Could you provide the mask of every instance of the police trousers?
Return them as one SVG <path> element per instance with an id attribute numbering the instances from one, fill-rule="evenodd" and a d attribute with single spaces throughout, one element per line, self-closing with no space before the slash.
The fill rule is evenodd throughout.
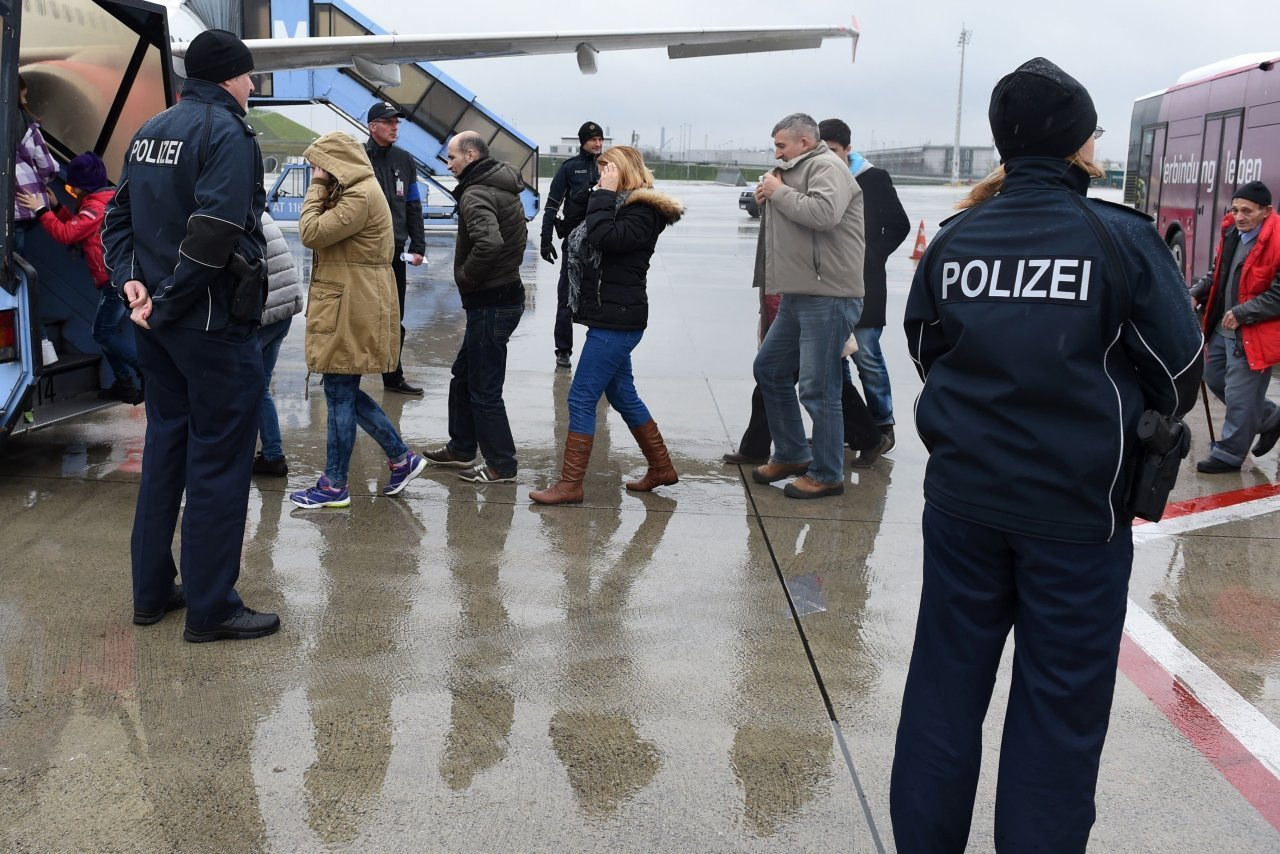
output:
<path id="1" fill-rule="evenodd" d="M 1124 527 L 1106 544 L 1069 543 L 1010 533 L 959 519 L 927 504 L 923 515 L 924 579 L 914 647 L 906 683 L 892 769 L 890 808 L 897 848 L 902 854 L 964 852 L 968 839 L 982 752 L 981 735 L 1006 637 L 1012 628 L 1015 642 L 1011 684 L 1001 744 L 995 810 L 995 846 L 998 851 L 1084 852 L 1095 815 L 1094 797 L 1100 757 L 1109 721 L 1132 559 L 1131 529 Z"/>
<path id="2" fill-rule="evenodd" d="M 255 324 L 240 324 L 212 332 L 176 327 L 137 331 L 136 342 L 139 361 L 147 381 L 145 402 L 147 425 L 141 475 L 131 543 L 135 610 L 159 610 L 169 598 L 178 570 L 173 557 L 173 540 L 184 491 L 187 499 L 182 513 L 181 576 L 187 603 L 186 624 L 195 629 L 227 620 L 243 607 L 235 586 L 239 574 L 252 464 L 265 377 Z"/>

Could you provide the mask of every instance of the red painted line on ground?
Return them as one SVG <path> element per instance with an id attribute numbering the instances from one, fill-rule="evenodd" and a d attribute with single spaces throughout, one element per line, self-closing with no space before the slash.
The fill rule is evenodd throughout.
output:
<path id="1" fill-rule="evenodd" d="M 1201 512 L 1232 506 L 1251 501 L 1280 495 L 1280 483 L 1268 483 L 1226 492 L 1171 503 L 1166 506 L 1162 519 L 1171 519 L 1190 515 Z M 1146 520 L 1134 519 L 1134 526 L 1149 524 Z"/>
<path id="2" fill-rule="evenodd" d="M 1164 715 L 1241 794 L 1273 828 L 1280 832 L 1280 781 L 1222 725 L 1198 699 L 1126 635 L 1122 639 L 1119 662 L 1120 669 L 1152 702 Z"/>

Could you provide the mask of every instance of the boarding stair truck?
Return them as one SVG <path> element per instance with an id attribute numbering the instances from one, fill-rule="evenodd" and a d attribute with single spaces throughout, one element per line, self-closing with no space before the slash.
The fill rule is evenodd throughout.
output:
<path id="1" fill-rule="evenodd" d="M 424 213 L 430 221 L 453 216 L 452 195 L 435 177 L 447 177 L 447 141 L 454 133 L 469 130 L 478 132 L 488 143 L 492 157 L 510 163 L 522 176 L 527 187 L 522 195 L 527 219 L 533 219 L 539 211 L 537 145 L 480 103 L 474 94 L 430 63 L 420 62 L 386 66 L 362 62 L 353 67 L 278 72 L 255 76 L 257 90 L 250 104 L 261 107 L 314 104 L 326 105 L 351 125 L 351 134 L 362 141 L 367 137 L 366 115 L 370 106 L 380 100 L 391 103 L 407 116 L 401 122 L 397 146 L 409 152 L 417 163 L 420 179 L 431 186 L 424 198 L 443 198 L 447 204 L 424 207 Z M 381 27 L 341 0 L 272 0 L 270 8 L 273 31 L 264 31 L 266 16 L 254 14 L 251 7 L 265 0 L 245 0 L 244 28 L 246 38 L 292 35 L 343 36 L 388 35 Z M 275 220 L 296 222 L 306 184 L 296 185 L 307 173 L 289 175 L 283 172 L 268 191 L 268 209 Z"/>
<path id="2" fill-rule="evenodd" d="M 110 179 L 117 182 L 128 143 L 141 124 L 173 103 L 174 94 L 165 8 L 142 0 L 59 0 L 55 3 L 0 0 L 0 134 L 11 142 L 0 155 L 0 203 L 5 213 L 0 264 L 0 443 L 13 434 L 46 426 L 114 404 L 97 396 L 111 375 L 91 334 L 99 297 L 79 252 L 52 241 L 39 225 L 18 236 L 14 226 L 14 150 L 19 126 L 18 73 L 27 82 L 29 111 L 39 119 L 47 143 L 61 165 L 82 151 L 96 151 L 105 161 Z M 41 339 L 50 340 L 57 360 L 46 359 Z M 59 186 L 49 188 L 68 203 Z"/>

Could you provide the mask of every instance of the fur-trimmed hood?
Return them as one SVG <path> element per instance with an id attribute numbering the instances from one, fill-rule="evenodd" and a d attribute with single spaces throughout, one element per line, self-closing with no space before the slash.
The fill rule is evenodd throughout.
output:
<path id="1" fill-rule="evenodd" d="M 668 225 L 672 225 L 676 223 L 682 218 L 685 208 L 682 202 L 676 198 L 651 188 L 641 188 L 631 192 L 626 201 L 625 205 L 638 204 L 644 204 L 650 206 L 660 213 Z"/>

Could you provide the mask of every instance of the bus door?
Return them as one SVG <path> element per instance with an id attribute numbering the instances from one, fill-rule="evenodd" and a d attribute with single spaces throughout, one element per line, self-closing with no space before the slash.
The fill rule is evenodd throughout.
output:
<path id="1" fill-rule="evenodd" d="M 1139 162 L 1136 173 L 1133 202 L 1136 209 L 1153 216 L 1159 207 L 1162 174 L 1161 169 L 1164 157 L 1167 125 L 1163 125 L 1144 127 L 1142 135 Z M 1163 223 L 1160 231 L 1163 233 Z"/>
<path id="2" fill-rule="evenodd" d="M 1206 116 L 1197 199 L 1195 236 L 1190 268 L 1194 279 L 1206 272 L 1215 252 L 1220 234 L 1219 223 L 1230 205 L 1234 182 L 1235 165 L 1238 158 L 1242 126 L 1242 110 Z"/>

